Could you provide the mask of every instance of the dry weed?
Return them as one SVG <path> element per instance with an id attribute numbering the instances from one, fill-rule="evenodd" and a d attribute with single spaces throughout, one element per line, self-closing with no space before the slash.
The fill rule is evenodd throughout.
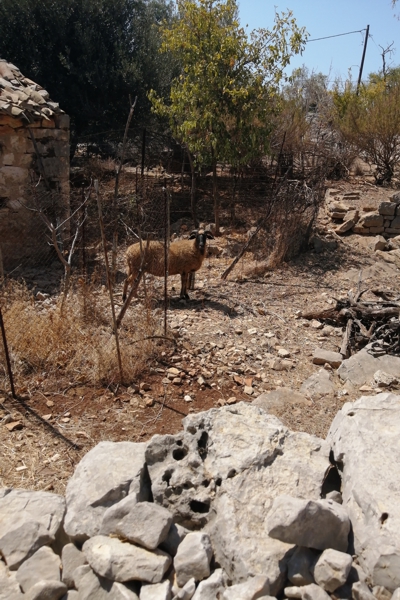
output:
<path id="1" fill-rule="evenodd" d="M 103 288 L 78 280 L 64 301 L 59 298 L 48 298 L 43 301 L 36 301 L 24 287 L 10 282 L 0 295 L 3 317 L 14 376 L 18 382 L 33 375 L 56 381 L 63 376 L 93 385 L 114 383 L 120 379 L 108 292 Z M 124 382 L 130 382 L 146 369 L 149 359 L 157 355 L 159 348 L 149 337 L 159 333 L 156 316 L 142 305 L 131 308 L 120 331 L 120 344 Z M 0 380 L 5 377 L 5 362 L 4 349 L 0 343 L 0 365 L 4 366 L 0 375 Z"/>

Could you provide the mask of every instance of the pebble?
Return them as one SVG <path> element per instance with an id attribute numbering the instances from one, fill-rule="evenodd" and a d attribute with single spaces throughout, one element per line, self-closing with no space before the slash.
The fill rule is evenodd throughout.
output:
<path id="1" fill-rule="evenodd" d="M 18 430 L 20 430 L 24 427 L 23 426 L 22 422 L 18 421 L 12 421 L 14 422 L 6 423 L 5 425 L 7 429 L 11 432 Z"/>
<path id="2" fill-rule="evenodd" d="M 171 367 L 167 369 L 167 373 L 170 375 L 177 376 L 180 374 L 180 370 L 175 367 Z"/>

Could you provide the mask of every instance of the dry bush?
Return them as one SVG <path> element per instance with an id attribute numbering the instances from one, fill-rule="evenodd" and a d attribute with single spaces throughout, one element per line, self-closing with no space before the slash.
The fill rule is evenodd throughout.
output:
<path id="1" fill-rule="evenodd" d="M 337 106 L 337 113 L 336 117 L 337 127 L 349 147 L 353 147 L 369 165 L 375 167 L 374 177 L 377 184 L 382 185 L 390 183 L 400 162 L 400 84 L 397 74 L 393 79 L 383 80 L 363 86 L 360 96 L 351 91 L 337 92 L 335 98 Z"/>
<path id="2" fill-rule="evenodd" d="M 103 288 L 95 287 L 78 280 L 66 299 L 61 310 L 61 299 L 49 299 L 42 302 L 35 301 L 26 288 L 11 282 L 0 293 L 0 300 L 14 375 L 17 382 L 39 374 L 57 385 L 57 379 L 64 376 L 71 380 L 78 380 L 92 385 L 113 383 L 119 380 L 119 373 L 115 340 L 112 330 L 112 323 L 108 292 Z M 144 339 L 161 332 L 157 322 L 157 315 L 141 306 L 137 308 L 133 307 L 124 322 L 120 334 L 120 343 L 124 381 L 130 382 L 146 369 L 149 360 L 157 355 L 160 349 L 152 340 Z M 6 377 L 4 349 L 0 343 L 0 381 Z"/>
<path id="3" fill-rule="evenodd" d="M 263 226 L 253 240 L 249 250 L 254 253 L 254 258 L 259 264 L 248 270 L 246 274 L 261 275 L 272 269 L 284 261 L 288 261 L 307 249 L 319 209 L 324 198 L 325 186 L 325 179 L 324 170 L 318 168 L 309 172 L 307 180 L 284 180 L 276 197 L 272 195 L 265 203 L 266 216 L 262 218 L 264 222 Z"/>

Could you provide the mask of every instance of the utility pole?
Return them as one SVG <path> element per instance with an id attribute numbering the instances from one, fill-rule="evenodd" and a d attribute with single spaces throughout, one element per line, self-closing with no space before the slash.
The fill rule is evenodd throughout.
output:
<path id="1" fill-rule="evenodd" d="M 369 25 L 367 25 L 364 43 L 362 58 L 360 68 L 358 81 L 357 85 L 356 94 L 357 96 L 359 93 L 359 89 L 361 82 L 362 75 L 365 57 L 367 45 L 369 34 Z"/>

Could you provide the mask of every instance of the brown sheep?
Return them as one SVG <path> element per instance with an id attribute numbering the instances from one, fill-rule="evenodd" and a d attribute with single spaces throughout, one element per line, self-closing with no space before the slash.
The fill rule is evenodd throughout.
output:
<path id="1" fill-rule="evenodd" d="M 210 232 L 202 230 L 194 230 L 191 234 L 188 240 L 182 240 L 171 243 L 169 248 L 168 265 L 168 275 L 181 275 L 181 285 L 180 298 L 185 299 L 190 299 L 187 290 L 189 274 L 199 270 L 204 260 L 206 243 L 207 238 L 214 239 Z M 165 273 L 164 262 L 164 244 L 158 241 L 151 241 L 147 244 L 142 242 L 142 249 L 145 254 L 142 267 L 142 273 L 149 273 L 156 276 L 163 277 Z M 125 301 L 129 284 L 134 284 L 135 280 L 138 275 L 142 260 L 140 243 L 135 243 L 128 248 L 126 252 L 127 266 L 127 277 L 124 284 L 123 295 L 122 299 Z M 137 288 L 133 294 L 137 297 Z"/>

